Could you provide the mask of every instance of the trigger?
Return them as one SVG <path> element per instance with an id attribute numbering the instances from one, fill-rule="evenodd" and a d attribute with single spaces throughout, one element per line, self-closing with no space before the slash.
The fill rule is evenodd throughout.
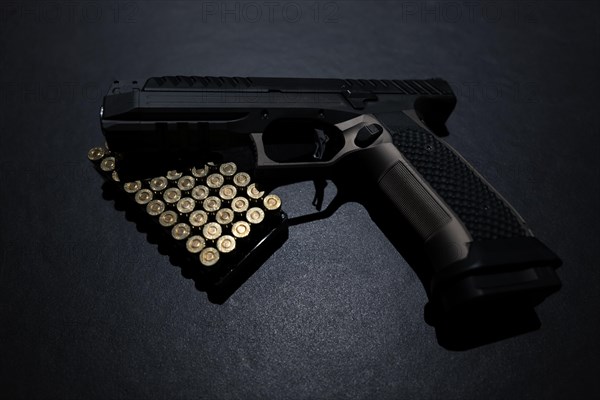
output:
<path id="1" fill-rule="evenodd" d="M 312 204 L 315 207 L 317 211 L 321 211 L 324 198 L 324 191 L 327 185 L 327 184 L 326 180 L 322 179 L 316 179 L 318 180 L 314 180 L 315 191 L 315 195 Z"/>
<path id="2" fill-rule="evenodd" d="M 327 143 L 329 140 L 328 136 L 326 135 L 324 131 L 319 129 L 315 129 L 315 151 L 312 157 L 317 160 L 322 160 L 324 155 Z"/>

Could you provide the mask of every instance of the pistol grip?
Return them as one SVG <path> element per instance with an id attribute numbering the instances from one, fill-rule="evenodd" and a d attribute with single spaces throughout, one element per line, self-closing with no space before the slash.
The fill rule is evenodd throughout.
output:
<path id="1" fill-rule="evenodd" d="M 414 126 L 389 129 L 392 143 L 374 146 L 360 163 L 373 170 L 368 175 L 378 177 L 376 188 L 382 201 L 368 200 L 367 205 L 380 226 L 392 241 L 412 243 L 396 245 L 423 281 L 433 306 L 445 315 L 486 309 L 535 306 L 561 286 L 554 270 L 562 263 L 559 258 L 533 236 L 523 220 L 509 204 L 461 157 L 440 139 L 424 129 Z M 424 262 L 417 263 L 401 249 L 413 246 L 421 250 Z"/>

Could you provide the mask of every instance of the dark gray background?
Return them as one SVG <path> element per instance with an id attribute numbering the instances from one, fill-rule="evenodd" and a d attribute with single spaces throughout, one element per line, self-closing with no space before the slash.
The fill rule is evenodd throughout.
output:
<path id="1" fill-rule="evenodd" d="M 0 237 L 2 262 L 0 271 L 1 395 L 6 398 L 281 398 L 407 398 L 424 399 L 589 398 L 600 395 L 598 379 L 600 279 L 598 264 L 599 189 L 598 136 L 599 7 L 596 2 L 555 1 L 535 2 L 420 2 L 340 1 L 318 3 L 310 1 L 238 2 L 84 2 L 49 1 L 38 3 L 2 2 L 0 17 L 0 133 Z M 424 78 L 438 76 L 450 80 L 458 96 L 458 107 L 449 120 L 450 142 L 520 211 L 537 235 L 565 261 L 559 273 L 565 287 L 537 308 L 543 327 L 538 331 L 465 352 L 451 352 L 437 345 L 434 330 L 423 321 L 424 290 L 415 275 L 358 204 L 347 204 L 329 219 L 292 228 L 289 240 L 223 305 L 215 305 L 174 267 L 101 194 L 101 180 L 85 158 L 88 148 L 103 143 L 97 114 L 104 92 L 114 79 L 139 79 L 168 74 L 366 78 Z M 310 211 L 311 184 L 278 190 L 290 215 Z"/>

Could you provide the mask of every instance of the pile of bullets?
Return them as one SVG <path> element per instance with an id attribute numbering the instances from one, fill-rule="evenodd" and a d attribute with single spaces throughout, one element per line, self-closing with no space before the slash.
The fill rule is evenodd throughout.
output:
<path id="1" fill-rule="evenodd" d="M 249 238 L 252 231 L 259 228 L 269 217 L 281 212 L 281 200 L 277 195 L 264 193 L 258 189 L 247 172 L 238 172 L 235 163 L 230 162 L 219 165 L 212 163 L 182 171 L 169 171 L 163 176 L 128 182 L 121 182 L 117 170 L 117 158 L 105 147 L 93 147 L 88 153 L 88 157 L 105 179 L 112 182 L 119 187 L 151 218 L 160 225 L 165 234 L 184 246 L 189 255 L 196 258 L 203 267 L 216 268 L 224 258 L 234 253 L 241 243 Z"/>

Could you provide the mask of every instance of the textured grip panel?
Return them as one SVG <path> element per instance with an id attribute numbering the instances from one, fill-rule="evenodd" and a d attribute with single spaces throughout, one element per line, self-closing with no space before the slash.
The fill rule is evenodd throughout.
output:
<path id="1" fill-rule="evenodd" d="M 397 209 L 425 241 L 432 234 L 436 232 L 443 226 L 450 221 L 450 217 L 432 196 L 415 177 L 407 167 L 401 162 L 397 162 L 383 177 L 378 184 Z"/>
<path id="2" fill-rule="evenodd" d="M 464 162 L 453 150 L 425 130 L 418 128 L 392 129 L 393 141 L 400 151 L 412 164 L 432 187 L 438 193 L 461 220 L 471 235 L 474 241 L 529 236 L 528 231 L 511 209 L 495 192 L 491 187 L 479 178 L 469 165 Z"/>

